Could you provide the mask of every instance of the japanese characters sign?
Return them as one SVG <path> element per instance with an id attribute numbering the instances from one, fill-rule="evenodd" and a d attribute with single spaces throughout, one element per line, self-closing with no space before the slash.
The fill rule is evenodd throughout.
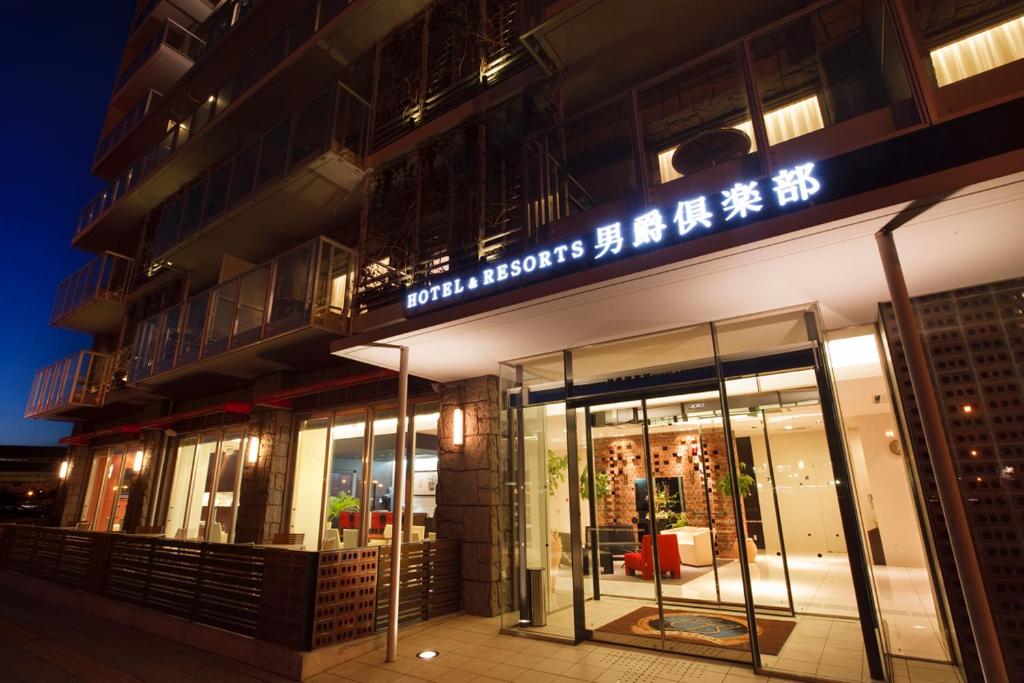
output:
<path id="1" fill-rule="evenodd" d="M 508 288 L 519 282 L 542 279 L 590 265 L 599 265 L 605 262 L 690 239 L 705 233 L 752 221 L 768 213 L 774 214 L 805 204 L 823 187 L 815 176 L 813 163 L 805 163 L 780 170 L 768 180 L 738 182 L 714 195 L 683 196 L 671 207 L 650 209 L 626 222 L 616 222 L 595 226 L 592 233 L 568 241 L 530 250 L 516 257 L 483 265 L 473 271 L 407 289 L 403 297 L 404 308 L 407 314 Z"/>

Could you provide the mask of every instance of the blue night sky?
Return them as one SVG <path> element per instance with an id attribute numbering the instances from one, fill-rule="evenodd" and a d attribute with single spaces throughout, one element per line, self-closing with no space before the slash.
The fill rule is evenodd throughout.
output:
<path id="1" fill-rule="evenodd" d="M 53 445 L 71 430 L 68 423 L 23 420 L 22 416 L 34 371 L 91 344 L 88 335 L 48 327 L 49 315 L 58 283 L 88 260 L 89 255 L 69 247 L 77 211 L 104 186 L 102 181 L 90 175 L 91 163 L 134 5 L 134 0 L 103 0 L 99 2 L 46 2 L 39 0 L 0 0 L 5 28 L 2 50 L 0 128 L 0 195 L 3 204 L 0 213 L 6 245 L 0 256 L 0 294 L 4 302 L 4 334 L 0 335 L 0 444 Z"/>

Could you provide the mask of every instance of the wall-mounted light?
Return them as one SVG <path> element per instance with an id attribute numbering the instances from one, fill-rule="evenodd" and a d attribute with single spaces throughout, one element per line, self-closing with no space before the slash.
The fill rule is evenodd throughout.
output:
<path id="1" fill-rule="evenodd" d="M 452 437 L 453 446 L 462 446 L 464 443 L 464 413 L 462 408 L 457 407 L 453 410 Z"/>
<path id="2" fill-rule="evenodd" d="M 142 468 L 144 453 L 142 449 L 136 451 L 133 462 L 132 468 L 135 473 L 139 473 Z"/>
<path id="3" fill-rule="evenodd" d="M 70 463 L 67 459 L 61 462 L 59 469 L 58 476 L 60 480 L 65 480 L 69 474 Z"/>
<path id="4" fill-rule="evenodd" d="M 247 451 L 247 460 L 250 465 L 254 465 L 257 463 L 260 449 L 260 437 L 253 435 L 249 437 Z"/>

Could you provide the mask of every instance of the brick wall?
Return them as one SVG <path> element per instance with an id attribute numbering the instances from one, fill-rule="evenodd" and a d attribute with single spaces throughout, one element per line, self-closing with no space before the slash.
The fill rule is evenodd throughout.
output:
<path id="1" fill-rule="evenodd" d="M 720 429 L 704 429 L 699 435 L 695 430 L 650 433 L 654 477 L 681 477 L 688 525 L 709 527 L 715 530 L 716 554 L 723 557 L 736 557 L 736 525 L 732 502 L 715 489 L 714 482 L 727 471 L 728 465 L 725 447 L 724 432 Z M 596 471 L 609 473 L 612 479 L 612 493 L 597 502 L 599 524 L 613 526 L 629 526 L 637 515 L 634 481 L 639 478 L 646 478 L 642 434 L 593 439 Z M 708 477 L 706 482 L 700 466 L 692 461 L 695 455 L 702 457 Z M 709 525 L 707 499 L 710 499 L 711 521 Z"/>

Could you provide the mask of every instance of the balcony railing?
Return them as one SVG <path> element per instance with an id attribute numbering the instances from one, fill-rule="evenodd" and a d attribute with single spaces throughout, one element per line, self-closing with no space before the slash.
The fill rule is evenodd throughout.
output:
<path id="1" fill-rule="evenodd" d="M 132 190 L 188 141 L 249 91 L 252 87 L 346 8 L 353 0 L 315 0 L 289 25 L 271 39 L 232 76 L 200 103 L 193 111 L 178 122 L 170 122 L 167 134 L 125 170 L 79 212 L 75 230 L 76 236 L 88 229 L 127 193 Z"/>
<path id="2" fill-rule="evenodd" d="M 163 97 L 162 93 L 151 89 L 139 101 L 100 141 L 97 147 L 95 157 L 96 161 L 101 158 L 139 124 L 146 116 L 159 102 Z"/>
<path id="3" fill-rule="evenodd" d="M 215 10 L 206 33 L 206 45 L 204 53 L 208 52 L 228 34 L 234 26 L 260 4 L 263 0 L 230 0 L 223 3 Z"/>
<path id="4" fill-rule="evenodd" d="M 133 260 L 111 252 L 105 252 L 92 260 L 58 285 L 57 295 L 50 319 L 50 325 L 60 325 L 75 314 L 95 303 L 103 301 L 120 302 L 126 293 L 131 279 Z"/>
<path id="5" fill-rule="evenodd" d="M 349 155 L 355 164 L 362 168 L 365 151 L 365 135 L 370 105 L 339 82 L 324 92 L 290 117 L 274 127 L 240 153 L 206 173 L 160 207 L 153 251 L 157 261 L 171 249 L 227 214 L 243 202 L 261 193 L 277 181 L 286 177 L 312 160 L 332 150 Z"/>
<path id="6" fill-rule="evenodd" d="M 34 378 L 24 416 L 30 418 L 56 414 L 66 410 L 82 407 L 98 407 L 103 406 L 109 384 L 113 358 L 108 354 L 91 351 L 80 351 L 38 371 Z"/>
<path id="7" fill-rule="evenodd" d="M 162 29 L 155 34 L 152 38 L 135 56 L 122 71 L 115 84 L 114 93 L 119 92 L 125 85 L 162 46 L 166 46 L 194 62 L 201 54 L 205 42 L 171 19 L 167 19 Z"/>
<path id="8" fill-rule="evenodd" d="M 315 328 L 340 333 L 346 332 L 352 309 L 354 275 L 357 259 L 354 251 L 326 238 L 320 237 L 284 253 L 270 261 L 145 320 L 137 331 L 129 382 L 135 382 L 302 329 Z"/>

